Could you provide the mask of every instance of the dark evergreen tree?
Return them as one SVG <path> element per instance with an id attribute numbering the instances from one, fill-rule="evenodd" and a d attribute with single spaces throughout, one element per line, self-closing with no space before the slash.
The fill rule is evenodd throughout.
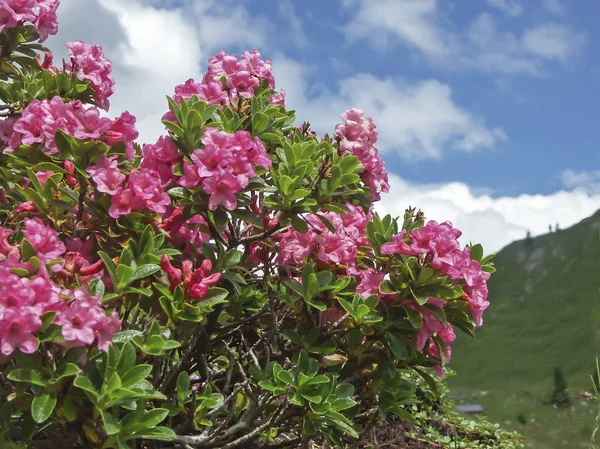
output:
<path id="1" fill-rule="evenodd" d="M 554 389 L 552 393 L 551 399 L 551 403 L 556 406 L 561 407 L 569 407 L 571 404 L 569 395 L 567 389 L 567 384 L 564 376 L 562 372 L 561 368 L 557 367 L 554 370 Z"/>

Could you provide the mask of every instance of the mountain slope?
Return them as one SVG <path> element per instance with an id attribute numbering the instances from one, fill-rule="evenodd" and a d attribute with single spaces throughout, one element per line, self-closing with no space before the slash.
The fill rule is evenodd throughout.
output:
<path id="1" fill-rule="evenodd" d="M 571 393 L 590 388 L 595 359 L 600 353 L 600 211 L 591 217 L 572 227 L 535 238 L 516 241 L 500 251 L 495 259 L 497 271 L 489 283 L 491 305 L 484 315 L 484 325 L 476 333 L 476 341 L 461 334 L 453 346 L 454 355 L 451 366 L 458 375 L 449 382 L 452 389 L 472 394 L 484 391 L 489 397 L 479 396 L 479 402 L 486 405 L 486 413 L 492 421 L 513 422 L 518 414 L 525 411 L 532 416 L 547 416 L 546 424 L 556 427 L 548 413 L 558 413 L 545 403 L 550 397 L 553 384 L 553 371 L 556 366 L 562 369 Z M 578 428 L 580 442 L 585 437 L 589 442 L 589 432 L 586 436 L 587 421 L 574 423 Z M 577 402 L 586 418 L 592 410 Z M 562 443 L 548 447 L 580 447 L 567 445 L 563 439 Z M 528 433 L 523 427 L 514 426 L 521 432 Z"/>

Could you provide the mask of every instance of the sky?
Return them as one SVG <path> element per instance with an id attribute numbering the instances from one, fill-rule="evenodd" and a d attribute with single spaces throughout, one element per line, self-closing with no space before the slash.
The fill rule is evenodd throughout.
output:
<path id="1" fill-rule="evenodd" d="M 255 48 L 272 60 L 277 89 L 285 89 L 287 109 L 296 109 L 299 122 L 309 121 L 320 134 L 331 133 L 344 109 L 359 108 L 375 121 L 379 134 L 378 147 L 390 173 L 391 190 L 375 207 L 380 212 L 401 216 L 408 205 L 422 209 L 429 220 L 450 221 L 463 232 L 462 242 L 482 243 L 486 252 L 495 252 L 514 240 L 523 239 L 528 231 L 535 236 L 548 232 L 549 224 L 569 227 L 600 209 L 600 129 L 598 125 L 600 98 L 600 30 L 596 27 L 600 2 L 566 0 L 231 0 L 64 0 L 59 9 L 60 33 L 46 41 L 58 58 L 66 56 L 65 43 L 77 39 L 101 45 L 113 64 L 116 92 L 111 101 L 111 116 L 127 110 L 137 116 L 140 142 L 153 142 L 165 131 L 159 120 L 168 107 L 164 95 L 172 95 L 176 84 L 202 77 L 208 58 L 222 50 L 236 54 Z"/>

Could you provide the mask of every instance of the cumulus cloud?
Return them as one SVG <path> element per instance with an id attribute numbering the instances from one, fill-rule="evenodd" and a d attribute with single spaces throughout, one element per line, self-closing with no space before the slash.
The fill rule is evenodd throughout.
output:
<path id="1" fill-rule="evenodd" d="M 582 35 L 575 33 L 567 27 L 554 23 L 549 23 L 526 30 L 522 41 L 527 51 L 542 58 L 550 60 L 557 60 L 566 63 L 573 54 L 586 40 Z"/>
<path id="2" fill-rule="evenodd" d="M 562 183 L 566 189 L 575 189 L 590 193 L 595 193 L 600 192 L 600 170 L 586 171 L 583 170 L 579 171 L 567 169 L 560 176 Z"/>
<path id="3" fill-rule="evenodd" d="M 463 31 L 457 31 L 449 25 L 440 7 L 442 3 L 435 0 L 346 0 L 343 5 L 352 17 L 343 29 L 350 42 L 365 38 L 376 48 L 385 50 L 395 43 L 403 43 L 416 50 L 430 62 L 449 68 L 474 68 L 486 71 L 513 74 L 542 75 L 550 62 L 564 63 L 577 56 L 587 41 L 584 34 L 565 25 L 551 22 L 524 28 L 518 33 L 500 29 L 493 15 L 489 13 L 483 13 L 475 17 Z M 523 7 L 515 0 L 487 0 L 489 4 L 513 16 L 521 15 Z M 557 11 L 561 3 L 550 4 L 545 6 Z"/>
<path id="4" fill-rule="evenodd" d="M 452 40 L 449 35 L 437 21 L 437 7 L 436 0 L 345 0 L 345 7 L 355 13 L 353 20 L 344 27 L 346 35 L 352 40 L 369 39 L 374 46 L 387 47 L 395 40 L 400 41 L 420 50 L 426 54 L 434 56 L 443 56 L 453 49 Z"/>
<path id="5" fill-rule="evenodd" d="M 298 63 L 282 56 L 274 58 L 274 72 L 279 84 L 285 88 L 288 95 L 287 104 L 298 111 L 299 119 L 310 117 L 313 128 L 323 133 L 333 131 L 340 113 L 358 105 L 376 122 L 379 133 L 379 145 L 382 152 L 395 152 L 406 158 L 441 158 L 443 148 L 469 152 L 478 149 L 491 149 L 507 138 L 501 127 L 488 127 L 482 118 L 474 115 L 454 102 L 450 86 L 433 79 L 412 82 L 388 77 L 380 77 L 370 74 L 359 74 L 340 80 L 335 91 L 309 92 L 307 80 L 309 70 Z"/>
<path id="6" fill-rule="evenodd" d="M 580 190 L 562 190 L 549 195 L 531 195 L 525 194 L 512 197 L 493 197 L 488 194 L 477 192 L 464 183 L 428 184 L 411 183 L 396 175 L 391 175 L 390 179 L 391 189 L 376 206 L 378 212 L 401 217 L 408 206 L 421 208 L 427 218 L 439 221 L 450 221 L 463 232 L 462 243 L 476 242 L 482 244 L 487 252 L 495 252 L 515 240 L 524 239 L 528 230 L 534 236 L 547 233 L 549 224 L 558 224 L 563 228 L 571 226 L 600 209 L 600 190 L 593 194 Z"/>
<path id="7" fill-rule="evenodd" d="M 519 1 L 515 0 L 485 0 L 491 6 L 497 8 L 509 16 L 516 17 L 522 14 L 523 9 Z"/>
<path id="8" fill-rule="evenodd" d="M 252 17 L 243 6 L 228 9 L 228 3 L 218 2 L 212 0 L 175 2 L 171 5 L 145 0 L 62 0 L 59 10 L 60 33 L 48 41 L 49 46 L 60 58 L 66 55 L 65 42 L 78 39 L 89 43 L 96 42 L 104 47 L 106 55 L 113 61 L 113 74 L 116 80 L 116 93 L 111 99 L 111 116 L 127 110 L 137 117 L 137 125 L 142 143 L 152 141 L 165 132 L 159 120 L 167 108 L 165 95 L 172 94 L 174 87 L 189 78 L 200 78 L 207 59 L 218 50 L 240 44 L 245 47 L 265 45 L 269 23 L 261 17 Z"/>

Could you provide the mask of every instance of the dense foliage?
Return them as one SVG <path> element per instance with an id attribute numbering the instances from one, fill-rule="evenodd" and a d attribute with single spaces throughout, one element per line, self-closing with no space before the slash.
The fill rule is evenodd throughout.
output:
<path id="1" fill-rule="evenodd" d="M 286 110 L 284 92 L 276 92 L 270 61 L 263 61 L 256 50 L 238 57 L 221 53 L 209 60 L 207 73 L 199 83 L 191 79 L 176 88 L 163 120 L 166 134 L 155 143 L 138 146 L 134 117 L 126 112 L 113 119 L 101 115 L 99 108 L 107 109 L 114 86 L 110 64 L 99 46 L 76 42 L 68 44 L 69 60 L 54 68 L 52 55 L 36 42 L 55 32 L 57 0 L 1 2 L 0 71 L 1 128 L 0 183 L 0 443 L 4 447 L 94 447 L 111 448 L 180 446 L 185 448 L 306 447 L 311 438 L 324 438 L 335 444 L 356 437 L 373 421 L 392 413 L 411 420 L 417 383 L 408 373 L 418 374 L 434 388 L 430 367 L 440 375 L 450 358 L 455 327 L 471 334 L 488 305 L 486 282 L 494 268 L 479 245 L 461 247 L 457 240 L 461 233 L 449 223 L 426 222 L 422 213 L 409 208 L 401 221 L 373 213 L 372 206 L 389 187 L 384 162 L 378 157 L 376 126 L 357 109 L 344 112 L 333 136 L 318 138 L 306 123 L 298 127 L 293 112 Z"/>

